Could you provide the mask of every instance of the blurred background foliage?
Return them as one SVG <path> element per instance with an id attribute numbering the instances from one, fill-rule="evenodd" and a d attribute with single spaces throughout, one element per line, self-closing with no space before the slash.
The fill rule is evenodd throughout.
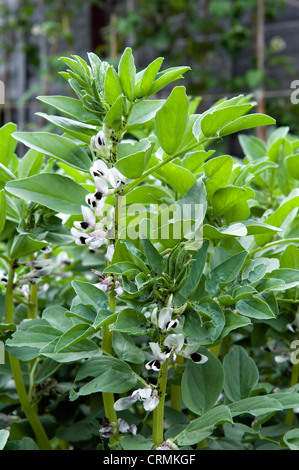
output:
<path id="1" fill-rule="evenodd" d="M 116 63 L 125 46 L 132 46 L 137 65 L 141 68 L 150 60 L 158 56 L 165 57 L 164 66 L 190 65 L 192 69 L 185 77 L 187 92 L 194 96 L 200 96 L 199 113 L 221 97 L 252 93 L 258 103 L 258 111 L 270 114 L 277 120 L 278 126 L 287 124 L 292 132 L 299 133 L 299 107 L 291 103 L 291 82 L 298 77 L 298 52 L 295 47 L 296 39 L 299 34 L 299 0 L 106 0 L 88 0 L 84 2 L 76 0 L 0 0 L 0 78 L 6 85 L 5 105 L 1 111 L 2 124 L 11 120 L 17 123 L 19 128 L 31 129 L 46 124 L 34 115 L 42 107 L 35 99 L 36 95 L 63 94 L 66 89 L 65 80 L 57 73 L 63 69 L 63 64 L 57 59 L 62 55 L 78 54 L 84 56 L 89 51 L 94 51 L 112 63 Z M 257 129 L 258 137 L 265 138 L 262 129 Z M 237 151 L 233 144 L 229 151 Z"/>

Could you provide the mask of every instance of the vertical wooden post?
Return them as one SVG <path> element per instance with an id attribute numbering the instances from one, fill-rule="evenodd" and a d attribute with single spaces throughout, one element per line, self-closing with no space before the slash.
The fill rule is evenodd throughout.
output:
<path id="1" fill-rule="evenodd" d="M 265 15 L 265 7 L 264 0 L 258 0 L 257 4 L 256 39 L 257 69 L 264 74 L 265 72 L 265 33 L 264 29 Z M 265 89 L 264 79 L 263 79 L 257 91 L 258 108 L 257 109 L 258 113 L 266 113 Z M 259 127 L 256 130 L 257 137 L 265 141 L 267 140 L 267 126 Z"/>

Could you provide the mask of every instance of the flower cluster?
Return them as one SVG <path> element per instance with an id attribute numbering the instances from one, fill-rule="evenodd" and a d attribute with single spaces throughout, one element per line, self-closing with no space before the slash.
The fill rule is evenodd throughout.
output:
<path id="1" fill-rule="evenodd" d="M 154 389 L 149 385 L 142 389 L 137 389 L 128 397 L 121 398 L 115 402 L 114 407 L 115 411 L 121 411 L 127 409 L 132 405 L 138 401 L 141 401 L 143 404 L 143 408 L 147 411 L 152 411 L 159 405 L 158 390 Z"/>
<path id="2" fill-rule="evenodd" d="M 101 421 L 101 425 L 102 425 L 99 431 L 100 434 L 102 438 L 109 438 L 113 436 L 117 431 L 121 434 L 130 433 L 134 435 L 136 435 L 137 431 L 137 426 L 134 424 L 128 424 L 124 419 L 120 418 L 119 418 L 117 422 L 112 422 L 111 424 L 107 418 L 103 418 Z"/>
<path id="3" fill-rule="evenodd" d="M 156 450 L 175 450 L 179 449 L 177 445 L 170 439 L 167 439 L 165 442 L 160 445 L 161 446 L 156 447 Z"/>
<path id="4" fill-rule="evenodd" d="M 111 290 L 112 289 L 114 289 L 117 295 L 122 295 L 124 291 L 119 281 L 117 281 L 113 275 L 106 277 L 102 272 L 92 269 L 93 272 L 98 276 L 99 280 L 99 282 L 95 284 L 94 285 L 103 291 L 108 294 Z"/>
<path id="5" fill-rule="evenodd" d="M 109 240 L 114 239 L 114 207 L 106 205 L 106 198 L 122 185 L 125 181 L 124 176 L 114 167 L 108 168 L 105 162 L 101 160 L 96 160 L 90 170 L 90 172 L 94 180 L 95 188 L 95 192 L 87 194 L 86 201 L 89 207 L 81 205 L 83 220 L 74 222 L 74 227 L 72 227 L 71 232 L 75 239 L 76 245 L 87 245 L 90 251 L 94 252 Z M 108 246 L 108 252 L 107 254 L 108 260 L 110 255 Z"/>
<path id="6" fill-rule="evenodd" d="M 149 370 L 159 371 L 163 363 L 172 356 L 172 357 L 175 362 L 177 354 L 189 359 L 198 364 L 202 364 L 208 361 L 207 356 L 197 353 L 198 345 L 184 345 L 184 334 L 179 333 L 177 334 L 168 334 L 164 340 L 162 347 L 159 343 L 151 342 L 149 343 L 154 359 L 148 362 L 145 367 Z M 158 308 L 155 307 L 151 315 L 151 322 L 160 329 L 159 330 L 165 334 L 170 330 L 177 329 L 180 325 L 179 320 L 173 317 L 174 309 L 172 306 L 172 294 L 169 299 L 166 307 L 162 308 L 158 316 Z"/>

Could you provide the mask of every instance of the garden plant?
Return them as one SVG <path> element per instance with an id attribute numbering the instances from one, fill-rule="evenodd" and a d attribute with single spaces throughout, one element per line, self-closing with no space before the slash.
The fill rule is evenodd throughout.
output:
<path id="1" fill-rule="evenodd" d="M 117 69 L 90 52 L 87 62 L 77 56 L 61 58 L 68 69 L 61 73 L 73 89 L 69 96 L 40 96 L 41 106 L 52 111 L 39 113 L 49 124 L 49 128 L 34 132 L 19 132 L 12 122 L 0 128 L 0 248 L 1 282 L 0 299 L 1 341 L 4 351 L 0 367 L 0 448 L 7 450 L 52 450 L 269 449 L 299 449 L 299 432 L 296 412 L 299 407 L 298 363 L 299 359 L 298 316 L 299 253 L 298 249 L 299 165 L 299 137 L 292 135 L 287 127 L 276 128 L 274 118 L 253 111 L 256 104 L 250 95 L 220 100 L 202 114 L 196 114 L 198 100 L 189 98 L 181 81 L 189 66 L 162 68 L 163 58 L 158 58 L 137 73 L 131 49 L 124 50 Z M 244 159 L 217 152 L 218 143 L 237 132 Z M 252 129 L 269 125 L 270 137 L 266 143 L 253 136 Z M 21 159 L 15 153 L 18 144 L 30 148 Z M 169 85 L 168 99 L 156 99 L 157 93 Z"/>

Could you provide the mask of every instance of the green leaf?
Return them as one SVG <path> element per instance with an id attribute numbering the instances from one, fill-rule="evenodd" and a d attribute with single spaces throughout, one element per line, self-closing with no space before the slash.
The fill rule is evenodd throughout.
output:
<path id="1" fill-rule="evenodd" d="M 67 118 L 53 115 L 49 115 L 44 113 L 35 113 L 39 116 L 47 120 L 66 132 L 70 135 L 87 144 L 90 144 L 91 137 L 97 133 L 97 127 L 92 125 L 80 122 Z"/>
<path id="2" fill-rule="evenodd" d="M 131 48 L 126 48 L 120 59 L 118 67 L 118 73 L 123 91 L 129 101 L 133 102 L 134 97 L 135 83 L 136 70 L 133 57 Z"/>
<path id="3" fill-rule="evenodd" d="M 151 242 L 149 239 L 141 239 L 141 243 L 143 248 L 144 254 L 146 255 L 147 261 L 148 266 L 160 275 L 161 274 L 166 270 L 166 264 L 162 256 Z"/>
<path id="4" fill-rule="evenodd" d="M 236 217 L 236 210 L 242 202 L 247 204 L 247 200 L 253 198 L 255 194 L 253 190 L 249 188 L 245 188 L 227 185 L 225 188 L 218 189 L 213 195 L 211 200 L 213 211 L 214 217 L 226 216 L 227 222 L 239 221 L 244 219 Z"/>
<path id="5" fill-rule="evenodd" d="M 299 429 L 293 429 L 285 433 L 283 440 L 283 441 L 287 446 L 290 450 L 299 450 Z"/>
<path id="6" fill-rule="evenodd" d="M 203 134 L 207 137 L 217 134 L 216 135 L 222 134 L 221 130 L 229 123 L 234 122 L 239 118 L 248 112 L 254 105 L 248 104 L 242 105 L 230 106 L 220 109 L 216 109 L 209 113 L 205 114 L 201 121 L 201 130 Z"/>
<path id="7" fill-rule="evenodd" d="M 205 183 L 208 194 L 213 194 L 217 189 L 222 188 L 226 185 L 230 177 L 232 171 L 233 165 L 233 160 L 231 156 L 227 155 L 223 155 L 212 159 L 206 162 L 203 166 L 205 174 Z"/>
<path id="8" fill-rule="evenodd" d="M 160 69 L 164 59 L 161 56 L 149 64 L 145 70 L 141 72 L 142 77 L 138 81 L 138 74 L 136 77 L 137 81 L 135 89 L 135 98 L 144 97 L 148 96 L 151 89 L 156 76 Z"/>
<path id="9" fill-rule="evenodd" d="M 112 357 L 99 356 L 99 357 L 93 358 L 86 362 L 79 370 L 74 381 L 80 381 L 88 377 L 93 377 L 93 380 L 82 386 L 77 393 L 78 396 L 83 396 L 98 392 L 123 393 L 128 391 L 136 385 L 136 378 L 129 366 L 122 360 Z"/>
<path id="10" fill-rule="evenodd" d="M 234 424 L 233 423 L 230 411 L 228 407 L 224 405 L 220 405 L 213 408 L 205 413 L 200 417 L 191 422 L 180 434 L 175 437 L 175 441 L 176 441 L 178 445 L 193 445 L 201 441 L 213 433 L 214 427 L 221 424 L 226 423 Z"/>
<path id="11" fill-rule="evenodd" d="M 91 306 L 97 311 L 102 308 L 108 308 L 108 298 L 105 292 L 93 285 L 87 282 L 74 280 L 72 281 L 72 285 L 81 302 L 87 306 Z"/>
<path id="12" fill-rule="evenodd" d="M 111 105 L 113 105 L 118 98 L 123 92 L 121 85 L 121 83 L 118 75 L 113 66 L 109 66 L 107 70 L 105 78 L 105 83 L 104 87 L 105 91 L 105 98 L 107 102 Z"/>
<path id="13" fill-rule="evenodd" d="M 123 116 L 125 115 L 126 111 L 126 98 L 122 95 L 121 94 L 115 101 L 106 115 L 104 120 L 104 124 L 108 127 L 114 129 L 115 131 L 119 131 L 122 128 L 123 124 Z"/>
<path id="14" fill-rule="evenodd" d="M 283 268 L 289 268 L 299 270 L 299 247 L 293 244 L 289 244 L 286 248 L 280 259 L 280 267 Z"/>
<path id="15" fill-rule="evenodd" d="M 137 310 L 130 308 L 125 308 L 119 312 L 116 322 L 109 328 L 113 331 L 119 331 L 123 333 L 128 333 L 132 335 L 141 335 L 146 334 L 148 327 L 147 320 L 145 316 Z"/>
<path id="16" fill-rule="evenodd" d="M 6 222 L 6 197 L 5 192 L 6 191 L 2 190 L 0 192 L 0 234 L 3 230 Z"/>
<path id="17" fill-rule="evenodd" d="M 125 276 L 131 277 L 139 273 L 140 272 L 139 268 L 132 262 L 119 262 L 109 266 L 104 270 L 104 274 L 111 274 Z"/>
<path id="18" fill-rule="evenodd" d="M 85 109 L 80 100 L 69 97 L 61 96 L 38 96 L 37 99 L 55 108 L 68 116 L 81 122 L 81 121 L 92 124 L 99 125 L 99 120 L 97 115 L 90 112 Z"/>
<path id="19" fill-rule="evenodd" d="M 29 149 L 24 156 L 20 161 L 18 171 L 18 178 L 21 179 L 31 176 L 32 176 L 39 173 L 43 164 L 44 160 L 43 154 L 33 149 Z"/>
<path id="20" fill-rule="evenodd" d="M 231 412 L 232 417 L 248 413 L 254 416 L 261 416 L 267 413 L 270 413 L 274 411 L 281 411 L 283 408 L 279 401 L 273 398 L 266 396 L 255 396 L 257 397 L 252 397 L 237 401 L 228 405 Z"/>
<path id="21" fill-rule="evenodd" d="M 33 356 L 31 358 L 37 357 L 40 353 L 40 350 L 47 345 L 61 336 L 61 331 L 57 329 L 52 327 L 45 319 L 37 319 L 26 323 L 21 324 L 18 328 L 16 332 L 12 336 L 12 338 L 6 341 L 6 346 L 9 348 L 13 348 L 17 349 L 21 348 L 21 353 L 23 349 L 30 348 L 32 352 Z M 22 360 L 26 360 L 25 358 L 21 356 L 20 359 Z"/>
<path id="22" fill-rule="evenodd" d="M 272 318 L 276 318 L 274 314 L 267 303 L 255 296 L 252 295 L 248 297 L 238 301 L 236 304 L 236 308 L 239 313 L 246 316 L 250 318 L 254 318 L 262 320 L 269 320 Z"/>
<path id="23" fill-rule="evenodd" d="M 273 226 L 280 227 L 290 212 L 295 209 L 299 207 L 299 190 L 295 189 L 280 205 L 267 219 L 263 221 L 263 222 Z M 272 234 L 264 234 L 262 235 L 256 235 L 255 238 L 256 243 L 260 246 L 262 246 L 269 242 L 272 238 Z"/>
<path id="24" fill-rule="evenodd" d="M 133 339 L 127 334 L 122 333 L 115 331 L 113 335 L 113 349 L 119 358 L 126 362 L 137 364 L 143 364 L 145 359 L 144 353 L 135 343 Z"/>
<path id="25" fill-rule="evenodd" d="M 141 125 L 153 119 L 158 111 L 163 105 L 165 102 L 164 98 L 159 100 L 142 100 L 141 102 L 137 102 L 134 106 L 130 114 L 129 118 L 127 122 L 126 129 L 129 130 L 133 129 L 137 126 Z"/>
<path id="26" fill-rule="evenodd" d="M 187 169 L 183 167 L 170 162 L 165 165 L 161 168 L 157 174 L 161 174 L 163 177 L 166 183 L 170 185 L 174 190 L 182 196 L 196 183 L 196 179 L 194 175 Z"/>
<path id="27" fill-rule="evenodd" d="M 5 184 L 7 182 L 15 179 L 16 178 L 14 174 L 7 168 L 1 163 L 0 164 L 0 182 Z"/>
<path id="28" fill-rule="evenodd" d="M 142 435 L 140 434 L 136 434 L 138 435 L 128 435 L 124 436 L 121 440 L 121 445 L 124 451 L 134 451 L 151 450 L 153 447 L 153 442 L 150 438 L 146 438 Z"/>
<path id="29" fill-rule="evenodd" d="M 129 178 L 134 179 L 140 177 L 145 170 L 149 161 L 155 144 L 151 142 L 147 139 L 143 139 L 133 144 L 125 142 L 118 144 L 117 148 L 118 154 L 118 160 L 115 166 L 123 175 Z"/>
<path id="30" fill-rule="evenodd" d="M 65 348 L 60 352 L 56 352 L 56 346 L 59 340 L 59 337 L 46 345 L 40 350 L 40 354 L 53 360 L 60 363 L 69 363 L 79 361 L 83 359 L 88 359 L 98 353 L 99 349 L 97 345 L 92 341 L 88 339 L 83 340 L 77 343 Z"/>
<path id="31" fill-rule="evenodd" d="M 296 287 L 299 285 L 299 269 L 281 268 L 276 270 L 272 271 L 271 276 L 273 278 L 281 281 L 281 285 L 276 287 L 275 286 L 271 289 L 274 291 L 276 290 L 279 291 L 284 291 L 291 288 Z"/>
<path id="32" fill-rule="evenodd" d="M 90 326 L 85 323 L 80 323 L 75 325 L 66 332 L 61 336 L 56 344 L 55 348 L 55 352 L 59 353 L 66 348 L 72 346 L 77 343 L 81 342 L 84 339 L 90 336 L 96 332 L 96 329 Z"/>
<path id="33" fill-rule="evenodd" d="M 211 295 L 215 295 L 218 285 L 221 287 L 225 285 L 234 280 L 237 276 L 243 265 L 248 254 L 245 250 L 230 257 L 225 261 L 216 266 L 211 272 L 209 277 L 206 282 L 206 288 Z"/>
<path id="34" fill-rule="evenodd" d="M 165 70 L 158 73 L 149 92 L 148 91 L 148 96 L 150 96 L 156 93 L 166 86 L 172 82 L 181 78 L 183 74 L 189 70 L 190 70 L 190 67 L 183 66 L 181 67 L 173 67 Z"/>
<path id="35" fill-rule="evenodd" d="M 191 266 L 190 273 L 186 281 L 183 286 L 175 297 L 176 300 L 176 297 L 181 304 L 186 300 L 192 298 L 192 296 L 196 290 L 200 282 L 202 273 L 205 265 L 208 247 L 209 247 L 209 243 L 206 239 L 203 243 L 202 247 L 197 250 L 193 255 L 191 261 Z"/>
<path id="36" fill-rule="evenodd" d="M 290 155 L 286 157 L 285 162 L 288 172 L 291 177 L 297 179 L 298 181 L 299 177 L 299 155 L 297 154 L 293 155 Z"/>
<path id="37" fill-rule="evenodd" d="M 0 128 L 0 161 L 4 166 L 8 166 L 11 160 L 16 149 L 17 144 L 16 140 L 11 136 L 16 130 L 17 126 L 13 123 L 8 123 Z"/>
<path id="38" fill-rule="evenodd" d="M 249 157 L 253 160 L 257 160 L 257 159 L 265 157 L 267 153 L 267 148 L 264 142 L 261 140 L 253 136 L 243 135 L 239 135 L 238 138 L 239 142 L 241 146 L 245 156 Z"/>
<path id="39" fill-rule="evenodd" d="M 47 242 L 41 241 L 37 239 L 34 235 L 18 234 L 20 235 L 15 236 L 9 251 L 10 251 L 10 256 L 12 259 L 16 259 L 27 256 L 38 251 L 47 246 Z"/>
<path id="40" fill-rule="evenodd" d="M 59 135 L 53 134 L 46 132 L 36 132 L 32 133 L 28 132 L 14 132 L 14 137 L 29 147 L 54 158 L 80 170 L 89 171 L 92 163 L 86 152 L 71 140 Z"/>
<path id="41" fill-rule="evenodd" d="M 156 134 L 160 144 L 164 151 L 169 155 L 173 155 L 180 144 L 184 135 L 187 126 L 189 113 L 188 114 L 189 103 L 185 88 L 186 87 L 175 87 L 161 109 L 156 113 L 155 126 Z"/>
<path id="42" fill-rule="evenodd" d="M 6 185 L 6 190 L 10 193 L 27 201 L 33 201 L 59 212 L 66 214 L 81 214 L 81 205 L 84 203 L 87 192 L 83 187 L 75 182 L 71 179 L 58 174 L 42 173 L 43 174 L 36 175 L 26 178 L 9 182 Z"/>
<path id="43" fill-rule="evenodd" d="M 182 398 L 185 405 L 189 410 L 198 415 L 202 415 L 207 411 L 212 408 L 218 399 L 223 387 L 224 377 L 222 365 L 220 361 L 207 350 L 201 347 L 198 352 L 207 356 L 209 360 L 203 364 L 196 364 L 191 361 L 188 362 L 183 374 L 182 383 Z"/>
<path id="44" fill-rule="evenodd" d="M 242 237 L 248 235 L 246 226 L 242 223 L 234 223 L 228 226 L 219 227 L 217 228 L 211 225 L 205 224 L 203 227 L 203 237 L 206 239 L 224 239 L 234 237 Z"/>
<path id="45" fill-rule="evenodd" d="M 127 205 L 135 204 L 137 200 L 139 204 L 146 204 L 155 203 L 159 204 L 167 200 L 172 199 L 173 195 L 172 191 L 168 188 L 162 186 L 146 184 L 137 187 L 130 191 L 126 196 L 125 201 Z"/>
<path id="46" fill-rule="evenodd" d="M 239 328 L 242 328 L 251 324 L 251 322 L 247 317 L 243 317 L 238 314 L 233 312 L 230 310 L 225 310 L 225 325 L 220 336 L 218 340 L 223 338 L 227 336 L 230 332 Z"/>
<path id="47" fill-rule="evenodd" d="M 223 364 L 224 374 L 224 391 L 228 399 L 233 402 L 247 398 L 258 382 L 259 376 L 259 372 L 254 360 L 250 358 L 246 350 L 239 346 L 234 346 L 232 350 L 225 356 Z"/>
<path id="48" fill-rule="evenodd" d="M 223 136 L 232 134 L 246 129 L 268 125 L 273 125 L 277 122 L 273 118 L 267 115 L 257 113 L 249 115 L 240 117 L 223 127 L 219 133 L 220 136 Z"/>
<path id="49" fill-rule="evenodd" d="M 1 429 L 0 432 L 0 450 L 3 450 L 9 437 L 9 431 L 4 429 Z"/>

